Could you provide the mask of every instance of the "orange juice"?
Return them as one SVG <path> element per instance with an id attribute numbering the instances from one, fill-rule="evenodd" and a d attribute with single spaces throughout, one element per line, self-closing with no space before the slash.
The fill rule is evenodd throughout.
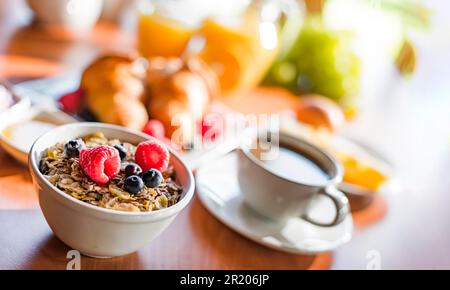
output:
<path id="1" fill-rule="evenodd" d="M 235 90 L 247 89 L 253 87 L 261 80 L 276 56 L 278 49 L 278 41 L 276 28 L 273 23 L 261 22 L 255 17 L 243 17 L 240 22 L 232 24 L 227 24 L 211 18 L 205 20 L 199 32 L 205 39 L 205 47 L 200 53 L 200 57 L 212 67 L 218 75 L 223 92 L 229 92 Z"/>
<path id="2" fill-rule="evenodd" d="M 139 49 L 142 54 L 147 57 L 156 56 L 162 56 L 166 57 L 175 56 L 180 56 L 183 52 L 187 44 L 195 31 L 194 29 L 177 22 L 178 21 L 169 19 L 154 13 L 154 14 L 139 14 L 138 43 Z"/>

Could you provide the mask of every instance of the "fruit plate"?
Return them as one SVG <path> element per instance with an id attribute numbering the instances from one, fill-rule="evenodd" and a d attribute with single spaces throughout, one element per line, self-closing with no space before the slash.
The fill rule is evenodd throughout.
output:
<path id="1" fill-rule="evenodd" d="M 356 168 L 371 168 L 382 175 L 384 180 L 380 181 L 377 187 L 372 189 L 346 181 L 344 176 L 344 182 L 339 184 L 339 189 L 344 192 L 349 199 L 352 211 L 362 210 L 370 205 L 377 194 L 395 194 L 401 191 L 402 185 L 393 165 L 384 155 L 367 143 L 344 135 L 330 134 L 329 132 L 313 130 L 309 127 L 296 121 L 292 116 L 287 116 L 281 120 L 280 130 L 294 137 L 304 139 L 328 151 L 335 157 L 342 156 L 338 158 L 343 165 L 345 172 L 346 166 L 345 161 L 341 160 L 343 155 L 350 156 L 353 160 L 357 160 L 357 164 Z M 366 175 L 363 178 L 371 178 Z"/>

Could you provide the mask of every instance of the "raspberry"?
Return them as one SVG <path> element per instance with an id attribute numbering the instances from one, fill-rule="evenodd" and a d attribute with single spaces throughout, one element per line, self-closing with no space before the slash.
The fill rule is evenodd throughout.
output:
<path id="1" fill-rule="evenodd" d="M 108 182 L 119 173 L 121 164 L 119 153 L 115 148 L 109 146 L 105 146 L 101 145 L 93 148 L 82 149 L 80 153 L 79 163 L 83 171 L 90 179 L 98 184 L 105 184 Z"/>
<path id="2" fill-rule="evenodd" d="M 64 95 L 58 101 L 63 111 L 70 114 L 77 114 L 81 106 L 84 96 L 84 91 L 81 89 L 79 89 L 75 91 Z"/>
<path id="3" fill-rule="evenodd" d="M 149 140 L 140 143 L 136 149 L 135 156 L 135 160 L 142 169 L 144 171 L 151 169 L 156 169 L 163 173 L 167 169 L 169 161 L 169 153 L 167 149 L 164 145 L 159 142 L 155 140 Z"/>
<path id="4" fill-rule="evenodd" d="M 161 140 L 165 137 L 165 133 L 164 126 L 160 121 L 155 119 L 151 119 L 144 127 L 142 131 L 147 134 L 151 136 Z"/>

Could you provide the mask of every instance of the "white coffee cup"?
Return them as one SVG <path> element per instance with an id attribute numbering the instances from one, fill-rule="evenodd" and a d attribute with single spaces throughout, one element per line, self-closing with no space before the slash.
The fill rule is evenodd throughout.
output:
<path id="1" fill-rule="evenodd" d="M 312 161 L 320 167 L 328 177 L 321 183 L 310 183 L 303 181 L 298 181 L 287 178 L 274 171 L 270 166 L 255 155 L 252 146 L 244 146 L 238 150 L 238 179 L 242 194 L 247 205 L 260 214 L 272 220 L 283 222 L 294 217 L 300 217 L 309 222 L 315 225 L 327 227 L 336 225 L 342 222 L 349 212 L 349 207 L 347 198 L 342 192 L 336 189 L 336 185 L 342 180 L 342 169 L 339 163 L 331 156 L 321 149 L 301 139 L 281 133 L 279 136 L 279 142 L 280 146 L 286 146 Z M 310 217 L 312 200 L 319 195 L 323 195 L 331 199 L 336 209 L 335 218 L 329 222 L 316 221 Z M 256 139 L 250 144 L 256 144 Z"/>

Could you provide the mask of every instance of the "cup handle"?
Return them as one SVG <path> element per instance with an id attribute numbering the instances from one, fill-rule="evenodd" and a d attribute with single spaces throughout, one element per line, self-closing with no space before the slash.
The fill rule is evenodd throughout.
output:
<path id="1" fill-rule="evenodd" d="M 349 203 L 347 198 L 344 193 L 340 191 L 333 186 L 329 186 L 320 190 L 319 193 L 328 197 L 332 200 L 335 206 L 336 210 L 336 215 L 333 221 L 329 223 L 324 223 L 316 221 L 312 219 L 306 213 L 302 218 L 308 222 L 315 225 L 323 227 L 331 227 L 340 224 L 345 218 L 349 212 Z"/>

